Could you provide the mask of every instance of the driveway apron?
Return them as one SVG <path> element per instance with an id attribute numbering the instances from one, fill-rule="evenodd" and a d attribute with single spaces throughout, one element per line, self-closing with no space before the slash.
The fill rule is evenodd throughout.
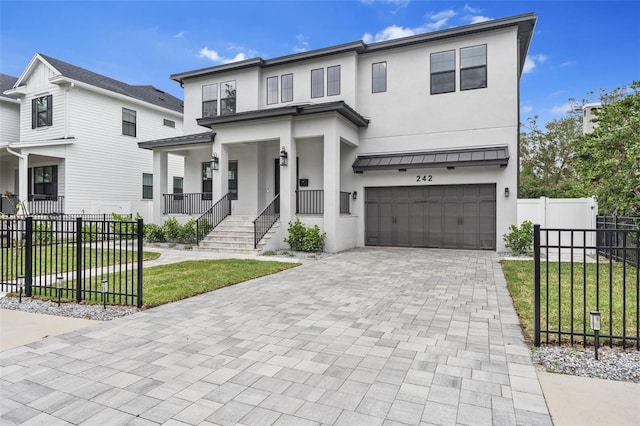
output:
<path id="1" fill-rule="evenodd" d="M 0 424 L 20 424 L 244 424 L 308 425 L 447 424 L 488 425 L 536 424 L 551 425 L 550 416 L 495 252 L 448 250 L 363 248 L 348 251 L 271 275 L 0 353 L 1 367 Z"/>

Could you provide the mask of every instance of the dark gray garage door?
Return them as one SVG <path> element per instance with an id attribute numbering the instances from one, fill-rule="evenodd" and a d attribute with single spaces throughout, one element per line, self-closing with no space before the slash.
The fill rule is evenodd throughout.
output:
<path id="1" fill-rule="evenodd" d="M 436 186 L 374 188 L 365 188 L 365 245 L 474 249 L 483 249 L 496 250 L 496 191 L 494 183 L 481 185 L 458 185 Z"/>

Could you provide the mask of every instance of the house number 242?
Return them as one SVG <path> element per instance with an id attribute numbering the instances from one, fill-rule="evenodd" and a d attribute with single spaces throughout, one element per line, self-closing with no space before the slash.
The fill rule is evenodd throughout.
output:
<path id="1" fill-rule="evenodd" d="M 431 182 L 432 180 L 432 175 L 420 175 L 415 178 L 417 178 L 416 182 Z"/>

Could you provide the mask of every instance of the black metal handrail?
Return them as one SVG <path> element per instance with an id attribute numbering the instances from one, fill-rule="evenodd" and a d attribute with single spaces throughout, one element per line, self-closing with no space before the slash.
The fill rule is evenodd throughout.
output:
<path id="1" fill-rule="evenodd" d="M 266 206 L 253 222 L 254 224 L 254 248 L 257 248 L 258 243 L 271 228 L 280 217 L 280 208 L 279 194 L 274 198 L 269 205 Z"/>
<path id="2" fill-rule="evenodd" d="M 205 236 L 221 223 L 227 216 L 231 215 L 231 193 L 227 193 L 208 210 L 196 219 L 196 244 L 203 240 Z"/>
<path id="3" fill-rule="evenodd" d="M 202 214 L 208 211 L 213 206 L 212 193 L 202 192 L 204 193 L 181 193 L 163 194 L 163 214 Z"/>
<path id="4" fill-rule="evenodd" d="M 36 194 L 28 195 L 28 210 L 30 214 L 60 214 L 64 213 L 64 196 L 53 196 Z"/>

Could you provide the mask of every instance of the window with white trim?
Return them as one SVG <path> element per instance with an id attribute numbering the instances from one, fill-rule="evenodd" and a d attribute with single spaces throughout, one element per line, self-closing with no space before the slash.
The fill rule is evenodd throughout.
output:
<path id="1" fill-rule="evenodd" d="M 52 95 L 47 95 L 32 99 L 32 128 L 46 127 L 52 125 Z"/>
<path id="2" fill-rule="evenodd" d="M 122 108 L 122 134 L 124 135 L 136 137 L 136 112 L 137 111 L 125 108 Z"/>

